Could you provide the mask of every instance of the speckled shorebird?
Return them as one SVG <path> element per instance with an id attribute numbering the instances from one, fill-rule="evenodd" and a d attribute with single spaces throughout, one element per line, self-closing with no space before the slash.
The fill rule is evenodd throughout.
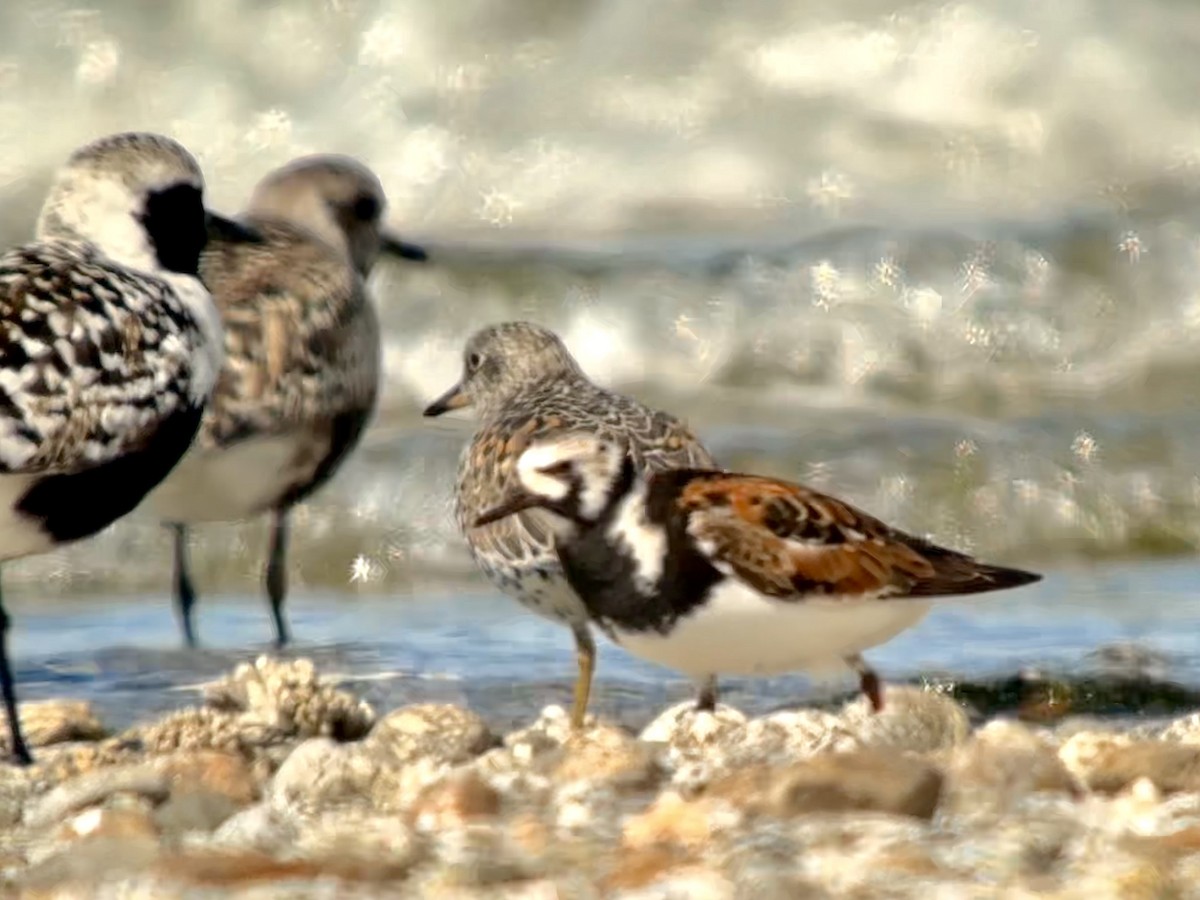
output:
<path id="1" fill-rule="evenodd" d="M 199 256 L 211 232 L 230 240 L 255 240 L 253 233 L 203 210 L 201 170 L 186 150 L 168 138 L 136 132 L 103 138 L 76 151 L 57 175 L 39 218 L 36 241 L 10 250 L 0 258 L 0 561 L 31 555 L 94 534 L 133 509 L 182 457 L 195 435 L 222 361 L 219 315 L 198 276 Z M 13 677 L 7 653 L 8 618 L 0 604 L 0 676 L 13 756 L 24 764 L 31 760 L 18 721 Z"/>
<path id="2" fill-rule="evenodd" d="M 192 451 L 148 500 L 147 506 L 174 530 L 175 601 L 187 645 L 196 645 L 192 614 L 196 597 L 188 567 L 188 524 L 239 520 L 271 512 L 272 526 L 264 580 L 279 647 L 290 638 L 283 610 L 286 594 L 286 561 L 290 509 L 327 482 L 358 443 L 375 405 L 380 375 L 380 333 L 365 281 L 381 251 L 417 261 L 427 258 L 422 249 L 386 233 L 380 225 L 386 201 L 380 182 L 368 168 L 350 157 L 321 155 L 299 159 L 267 175 L 257 186 L 241 220 L 263 235 L 261 244 L 214 241 L 202 258 L 201 273 L 220 309 L 225 329 L 226 362 Z"/>
<path id="3" fill-rule="evenodd" d="M 576 729 L 583 726 L 595 664 L 595 645 L 589 629 L 587 610 L 565 580 L 554 546 L 553 533 L 536 510 L 527 511 L 477 528 L 473 524 L 478 515 L 502 500 L 516 483 L 515 462 L 529 442 L 580 429 L 625 442 L 636 467 L 651 471 L 682 466 L 713 466 L 709 453 L 685 425 L 667 413 L 648 408 L 632 398 L 603 389 L 589 380 L 556 334 L 532 323 L 514 322 L 485 327 L 470 338 L 465 347 L 462 380 L 426 409 L 425 416 L 438 416 L 452 409 L 473 406 L 480 424 L 460 460 L 456 489 L 456 519 L 477 564 L 493 583 L 534 612 L 567 625 L 574 634 L 579 668 L 571 720 Z M 715 692 L 715 683 L 704 688 Z"/>
<path id="4" fill-rule="evenodd" d="M 837 499 L 801 485 L 766 477 L 700 469 L 678 469 L 642 475 L 623 444 L 588 433 L 560 435 L 530 443 L 520 454 L 506 493 L 471 522 L 483 528 L 535 510 L 543 511 L 568 580 L 594 622 L 630 653 L 686 673 L 704 685 L 720 674 L 761 675 L 804 669 L 854 668 L 874 710 L 884 705 L 879 678 L 860 653 L 883 643 L 920 621 L 930 607 L 930 598 L 988 592 L 1037 582 L 1040 575 L 987 564 L 902 532 Z M 700 705 L 711 709 L 716 695 L 705 694 Z"/>

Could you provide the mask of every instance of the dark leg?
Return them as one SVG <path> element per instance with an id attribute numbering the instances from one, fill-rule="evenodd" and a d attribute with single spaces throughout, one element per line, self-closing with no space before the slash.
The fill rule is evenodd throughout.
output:
<path id="1" fill-rule="evenodd" d="M 8 634 L 10 621 L 0 598 L 0 688 L 9 725 L 12 754 L 16 762 L 21 765 L 28 765 L 34 762 L 22 734 L 18 711 L 14 681 L 8 656 Z"/>
<path id="2" fill-rule="evenodd" d="M 586 625 L 577 625 L 572 627 L 575 639 L 577 651 L 578 672 L 574 695 L 574 703 L 571 715 L 571 722 L 573 730 L 582 730 L 590 697 L 590 691 L 594 672 L 596 651 L 594 642 Z"/>
<path id="3" fill-rule="evenodd" d="M 186 525 L 179 523 L 170 526 L 174 537 L 175 597 L 177 612 L 183 632 L 185 645 L 190 648 L 195 648 L 197 644 L 194 631 L 192 613 L 196 598 L 190 574 L 190 567 L 188 549 L 188 531 Z"/>
<path id="4" fill-rule="evenodd" d="M 860 675 L 860 689 L 870 702 L 873 712 L 878 713 L 883 709 L 884 704 L 883 699 L 882 684 L 877 674 L 865 661 L 861 656 L 857 654 L 851 657 L 847 657 L 846 662 Z"/>
<path id="5" fill-rule="evenodd" d="M 290 642 L 290 636 L 283 612 L 283 606 L 286 598 L 287 584 L 286 561 L 289 532 L 289 508 L 276 510 L 273 520 L 268 561 L 265 578 L 266 586 L 276 633 L 276 646 L 282 648 Z"/>
<path id="6" fill-rule="evenodd" d="M 713 712 L 718 701 L 718 683 L 715 675 L 709 675 L 699 684 L 696 703 L 696 711 Z"/>

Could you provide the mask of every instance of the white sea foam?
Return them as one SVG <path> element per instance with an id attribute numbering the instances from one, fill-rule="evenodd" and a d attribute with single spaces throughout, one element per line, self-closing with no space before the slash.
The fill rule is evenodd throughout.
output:
<path id="1" fill-rule="evenodd" d="M 808 0 L 759 0 L 701 13 L 694 4 L 599 0 L 559 5 L 341 0 L 295 5 L 234 0 L 82 9 L 20 1 L 0 5 L 0 238 L 10 244 L 28 235 L 51 169 L 77 145 L 103 132 L 149 127 L 178 137 L 203 161 L 214 205 L 235 212 L 265 170 L 307 151 L 354 153 L 381 174 L 395 227 L 430 242 L 440 266 L 384 266 L 375 282 L 386 338 L 385 426 L 311 506 L 296 539 L 319 547 L 307 576 L 337 581 L 361 554 L 393 585 L 417 569 L 468 571 L 447 514 L 448 485 L 462 431 L 418 421 L 415 410 L 457 379 L 461 341 L 470 329 L 501 318 L 534 317 L 560 330 L 589 373 L 687 413 L 734 460 L 796 477 L 818 472 L 825 486 L 916 529 L 984 551 L 1034 546 L 1101 552 L 1188 546 L 1200 540 L 1196 346 L 1200 346 L 1200 220 L 1194 212 L 1200 149 L 1188 38 L 1200 14 L 1177 4 L 1091 6 L 1020 1 L 856 4 L 854 13 Z M 133 524 L 60 557 L 28 563 L 32 577 L 103 569 L 111 549 L 159 538 Z M 204 529 L 215 558 L 243 560 L 220 570 L 251 575 L 258 553 L 243 553 L 246 530 Z M 1094 437 L 1100 452 L 1081 461 L 1071 444 L 1081 431 Z"/>

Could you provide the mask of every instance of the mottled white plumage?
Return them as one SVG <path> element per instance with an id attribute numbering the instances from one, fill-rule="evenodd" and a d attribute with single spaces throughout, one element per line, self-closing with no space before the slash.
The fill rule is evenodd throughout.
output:
<path id="1" fill-rule="evenodd" d="M 179 144 L 158 135 L 133 133 L 105 137 L 76 151 L 55 178 L 38 220 L 37 240 L 0 254 L 0 560 L 14 559 L 89 536 L 132 510 L 178 461 L 192 441 L 222 361 L 219 317 L 198 276 L 199 257 L 211 229 L 245 241 L 256 236 L 205 211 L 202 200 L 203 179 L 196 161 Z M 15 694 L 6 649 L 7 618 L 0 605 L 0 672 L 14 756 L 23 763 L 30 760 L 15 714 Z"/>

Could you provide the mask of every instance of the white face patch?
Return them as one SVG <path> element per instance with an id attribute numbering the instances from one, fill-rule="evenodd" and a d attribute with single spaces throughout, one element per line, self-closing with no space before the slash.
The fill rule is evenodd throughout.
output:
<path id="1" fill-rule="evenodd" d="M 596 520 L 605 508 L 622 463 L 622 449 L 615 444 L 592 436 L 581 435 L 534 444 L 521 455 L 517 465 L 517 474 L 522 486 L 535 495 L 554 501 L 565 500 L 572 488 L 572 480 L 578 479 L 578 506 L 580 517 L 589 520 Z M 547 474 L 545 470 L 564 463 L 570 464 L 572 472 L 557 476 Z"/>
<path id="2" fill-rule="evenodd" d="M 542 470 L 564 461 L 564 455 L 559 452 L 559 446 L 555 444 L 535 444 L 523 452 L 517 463 L 517 476 L 522 486 L 534 495 L 555 501 L 561 501 L 568 495 L 569 485 L 562 480 L 546 474 Z"/>
<path id="3" fill-rule="evenodd" d="M 90 241 L 115 262 L 146 272 L 157 272 L 159 267 L 154 248 L 139 218 L 142 200 L 116 179 L 102 177 L 92 172 L 82 171 L 65 175 L 53 189 L 38 225 L 38 238 L 75 237 Z M 46 214 L 52 212 L 57 219 L 55 230 L 45 229 Z M 68 234 L 61 234 L 58 228 L 65 228 Z"/>
<path id="4" fill-rule="evenodd" d="M 520 474 L 523 486 L 536 496 L 555 501 L 560 501 L 566 498 L 569 491 L 568 485 L 559 479 L 534 469 Z"/>

